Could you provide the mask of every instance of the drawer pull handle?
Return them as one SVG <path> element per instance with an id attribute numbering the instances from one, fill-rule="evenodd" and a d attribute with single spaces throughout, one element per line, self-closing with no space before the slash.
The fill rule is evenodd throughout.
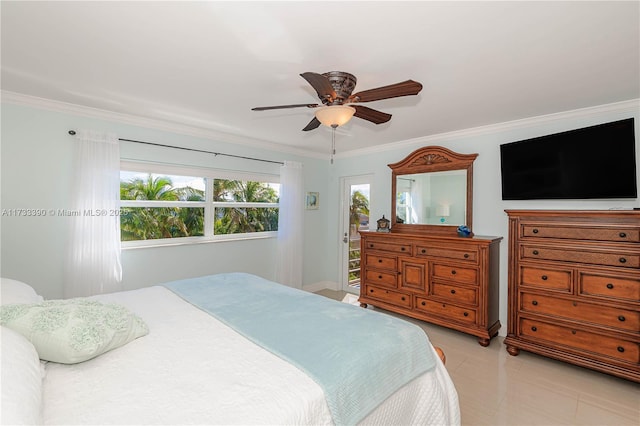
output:
<path id="1" fill-rule="evenodd" d="M 407 300 L 406 299 L 405 296 L 402 296 L 401 299 L 403 301 Z"/>
<path id="2" fill-rule="evenodd" d="M 537 306 L 538 304 L 539 303 L 535 300 L 533 300 L 532 303 L 532 305 Z"/>
<path id="3" fill-rule="evenodd" d="M 426 249 L 422 249 L 421 252 L 423 254 L 427 253 L 426 252 Z"/>
<path id="4" fill-rule="evenodd" d="M 374 246 L 374 244 L 369 244 L 369 248 L 373 248 Z"/>
<path id="5" fill-rule="evenodd" d="M 469 254 L 467 253 L 465 253 L 463 257 L 466 259 L 469 258 Z"/>
<path id="6" fill-rule="evenodd" d="M 469 313 L 468 315 L 468 312 L 464 312 L 463 315 L 466 317 L 468 317 Z"/>
<path id="7" fill-rule="evenodd" d="M 450 292 L 452 293 L 450 294 L 455 294 L 456 292 L 455 288 L 454 290 L 453 288 Z"/>
<path id="8" fill-rule="evenodd" d="M 533 250 L 533 255 L 538 255 L 539 253 L 539 251 L 537 250 Z"/>
<path id="9" fill-rule="evenodd" d="M 382 279 L 382 275 L 380 275 L 379 274 L 378 279 Z"/>
<path id="10" fill-rule="evenodd" d="M 548 280 L 548 276 L 544 275 L 540 278 L 545 281 Z"/>
<path id="11" fill-rule="evenodd" d="M 572 330 L 571 332 L 573 335 L 577 334 L 576 330 Z"/>
<path id="12" fill-rule="evenodd" d="M 405 247 L 401 247 L 401 251 L 405 251 Z"/>
<path id="13" fill-rule="evenodd" d="M 622 263 L 626 263 L 626 258 L 623 257 L 619 259 L 619 262 Z"/>
<path id="14" fill-rule="evenodd" d="M 378 263 L 382 263 L 382 259 L 378 259 Z"/>
<path id="15" fill-rule="evenodd" d="M 535 228 L 531 231 L 535 234 L 536 234 L 540 231 L 536 228 Z"/>
<path id="16" fill-rule="evenodd" d="M 621 231 L 619 235 L 621 239 L 622 238 L 626 238 L 627 234 L 626 236 L 626 233 L 622 232 Z"/>
<path id="17" fill-rule="evenodd" d="M 619 317 L 618 315 L 618 320 L 622 322 L 623 322 L 627 319 L 622 315 L 620 315 Z"/>
<path id="18" fill-rule="evenodd" d="M 615 286 L 611 283 L 609 283 L 605 286 L 609 289 L 613 289 L 614 287 Z"/>
<path id="19" fill-rule="evenodd" d="M 532 325 L 531 329 L 534 333 L 535 332 L 537 331 L 537 327 L 533 326 Z"/>
<path id="20" fill-rule="evenodd" d="M 421 304 L 422 306 L 426 306 L 426 302 L 424 301 L 422 301 Z"/>
<path id="21" fill-rule="evenodd" d="M 452 270 L 451 273 L 452 275 L 456 275 L 456 270 Z"/>
<path id="22" fill-rule="evenodd" d="M 620 346 L 617 347 L 618 352 L 623 353 L 625 351 L 624 347 Z"/>

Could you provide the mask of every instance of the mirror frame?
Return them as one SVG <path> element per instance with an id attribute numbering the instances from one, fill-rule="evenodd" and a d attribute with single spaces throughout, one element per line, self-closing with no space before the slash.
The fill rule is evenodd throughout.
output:
<path id="1" fill-rule="evenodd" d="M 467 174 L 466 203 L 466 226 L 472 230 L 473 182 L 473 162 L 479 154 L 460 154 L 440 146 L 427 146 L 414 151 L 402 160 L 396 163 L 388 164 L 392 171 L 391 232 L 406 233 L 421 232 L 442 235 L 457 235 L 457 225 L 400 224 L 396 222 L 396 182 L 398 176 L 410 174 L 436 172 L 454 170 L 466 170 Z"/>

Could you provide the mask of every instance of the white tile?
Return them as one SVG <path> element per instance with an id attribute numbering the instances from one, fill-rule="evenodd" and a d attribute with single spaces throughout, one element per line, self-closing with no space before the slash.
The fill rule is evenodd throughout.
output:
<path id="1" fill-rule="evenodd" d="M 634 411 L 629 407 L 624 410 L 620 410 L 616 405 L 599 404 L 595 405 L 583 401 L 579 401 L 576 416 L 576 424 L 587 425 L 610 426 L 636 426 L 640 425 L 640 408 L 638 405 Z"/>

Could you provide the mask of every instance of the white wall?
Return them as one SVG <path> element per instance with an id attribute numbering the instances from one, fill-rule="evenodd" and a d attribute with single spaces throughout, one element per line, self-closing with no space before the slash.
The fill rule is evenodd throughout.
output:
<path id="1" fill-rule="evenodd" d="M 640 124 L 640 100 L 524 120 L 390 144 L 386 146 L 337 157 L 333 166 L 327 160 L 298 157 L 274 151 L 263 150 L 112 121 L 4 103 L 1 112 L 1 208 L 59 209 L 69 207 L 73 139 L 66 133 L 70 129 L 85 128 L 115 132 L 121 137 L 276 160 L 289 159 L 304 162 L 305 190 L 320 192 L 320 209 L 305 211 L 304 285 L 339 282 L 341 231 L 339 227 L 339 180 L 344 176 L 372 175 L 371 218 L 372 223 L 383 215 L 391 217 L 391 174 L 387 164 L 397 162 L 416 149 L 428 145 L 440 145 L 461 153 L 479 153 L 474 169 L 473 231 L 479 235 L 504 236 L 500 250 L 500 317 L 502 324 L 501 334 L 506 333 L 507 297 L 507 257 L 508 235 L 506 209 L 607 209 L 613 207 L 639 207 L 638 200 L 578 201 L 501 201 L 499 144 L 630 117 L 636 118 L 636 156 L 640 166 L 640 149 L 637 142 Z M 176 279 L 226 271 L 247 271 L 270 279 L 274 278 L 275 239 L 258 240 L 127 250 L 123 251 L 124 285 L 128 290 Z M 2 216 L 1 220 L 0 275 L 29 282 L 46 298 L 62 297 L 63 261 L 68 229 L 65 217 L 18 217 Z M 221 157 L 215 158 L 122 143 L 123 157 L 237 169 L 256 168 L 264 172 L 275 172 L 263 164 L 232 161 Z"/>
<path id="2" fill-rule="evenodd" d="M 473 200 L 473 232 L 478 235 L 503 236 L 500 251 L 500 320 L 502 324 L 500 334 L 505 336 L 507 323 L 507 301 L 508 219 L 504 209 L 608 209 L 616 207 L 640 207 L 639 199 L 605 200 L 502 201 L 501 197 L 500 160 L 499 145 L 515 141 L 631 117 L 635 117 L 636 147 L 636 162 L 640 167 L 640 147 L 638 142 L 640 131 L 640 100 L 633 101 L 529 119 L 418 139 L 389 145 L 375 152 L 360 152 L 338 158 L 334 169 L 330 191 L 331 198 L 337 202 L 339 190 L 336 180 L 344 176 L 373 173 L 374 179 L 371 189 L 371 223 L 384 215 L 391 218 L 391 172 L 387 164 L 398 162 L 416 149 L 424 146 L 439 145 L 464 154 L 479 153 L 474 165 Z M 329 215 L 328 231 L 335 234 L 339 223 L 336 215 Z M 329 211 L 336 211 L 338 206 L 332 205 Z M 640 189 L 640 169 L 637 176 Z"/>
<path id="3" fill-rule="evenodd" d="M 320 192 L 322 198 L 326 197 L 328 184 L 325 178 L 328 168 L 327 159 L 315 159 L 146 128 L 138 126 L 3 102 L 1 113 L 1 188 L 0 207 L 5 213 L 1 218 L 0 275 L 28 282 L 47 299 L 63 297 L 64 255 L 68 237 L 69 218 L 53 215 L 30 217 L 9 215 L 10 209 L 40 209 L 46 211 L 70 208 L 70 192 L 72 176 L 74 138 L 68 135 L 68 130 L 83 128 L 115 132 L 120 137 L 280 161 L 295 160 L 303 163 L 305 190 Z M 124 289 L 133 289 L 176 279 L 223 272 L 239 271 L 253 273 L 269 279 L 275 279 L 276 238 L 122 250 Z M 123 158 L 279 174 L 279 165 L 195 153 L 121 142 L 121 154 Z M 318 210 L 305 211 L 304 285 L 326 281 L 330 267 L 324 252 L 328 243 L 326 231 L 327 206 L 322 204 Z"/>

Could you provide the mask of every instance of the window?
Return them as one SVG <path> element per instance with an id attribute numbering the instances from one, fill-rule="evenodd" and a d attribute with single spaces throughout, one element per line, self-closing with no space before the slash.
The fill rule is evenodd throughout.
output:
<path id="1" fill-rule="evenodd" d="M 167 243 L 199 242 L 229 238 L 254 238 L 258 236 L 274 236 L 278 225 L 279 180 L 278 176 L 248 174 L 239 172 L 218 171 L 206 169 L 192 169 L 167 166 L 130 163 L 122 163 L 120 177 L 121 207 L 120 211 L 121 227 L 121 241 L 127 246 L 139 246 L 157 244 L 157 240 Z"/>

